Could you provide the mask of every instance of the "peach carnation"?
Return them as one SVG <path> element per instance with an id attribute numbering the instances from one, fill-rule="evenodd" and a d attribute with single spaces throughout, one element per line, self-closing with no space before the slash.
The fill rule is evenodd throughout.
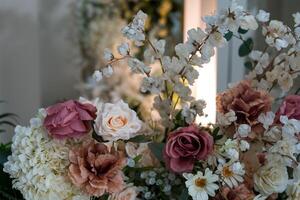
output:
<path id="1" fill-rule="evenodd" d="M 106 193 L 118 193 L 124 189 L 124 185 L 122 169 L 126 163 L 123 154 L 117 151 L 113 148 L 109 151 L 108 147 L 104 144 L 92 141 L 87 143 L 80 147 L 76 149 L 71 150 L 69 153 L 70 166 L 69 167 L 68 174 L 72 182 L 77 186 L 83 189 L 87 194 L 95 196 L 101 196 Z"/>
<path id="2" fill-rule="evenodd" d="M 259 115 L 266 112 L 271 110 L 271 106 L 272 100 L 271 96 L 265 91 L 255 89 L 251 87 L 251 81 L 242 81 L 232 88 L 222 93 L 217 96 L 217 108 L 218 112 L 225 114 L 232 110 L 236 113 L 237 119 L 237 124 L 248 124 L 252 126 L 252 127 L 258 124 L 257 120 Z"/>

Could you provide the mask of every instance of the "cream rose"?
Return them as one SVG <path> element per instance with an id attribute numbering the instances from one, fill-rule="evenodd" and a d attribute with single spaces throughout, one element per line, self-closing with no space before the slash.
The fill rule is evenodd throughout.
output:
<path id="1" fill-rule="evenodd" d="M 271 195 L 273 193 L 280 193 L 284 191 L 287 187 L 288 181 L 288 176 L 287 169 L 284 165 L 275 163 L 269 163 L 259 168 L 257 172 L 254 175 L 254 186 L 255 190 L 261 193 L 262 195 L 267 196 Z"/>
<path id="2" fill-rule="evenodd" d="M 141 129 L 142 125 L 141 120 L 137 116 L 136 112 L 130 109 L 128 105 L 121 100 L 113 104 L 111 103 L 104 103 L 98 111 L 96 120 L 95 121 L 95 129 L 98 135 L 102 136 L 103 139 L 109 141 L 115 141 L 120 139 L 127 140 L 137 135 L 137 132 Z"/>
<path id="3" fill-rule="evenodd" d="M 137 195 L 136 188 L 137 187 L 131 186 L 124 189 L 124 190 L 119 193 L 114 194 L 110 196 L 108 200 L 136 200 Z"/>

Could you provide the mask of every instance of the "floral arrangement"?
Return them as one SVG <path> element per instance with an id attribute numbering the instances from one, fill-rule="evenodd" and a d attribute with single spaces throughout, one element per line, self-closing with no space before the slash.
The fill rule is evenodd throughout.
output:
<path id="1" fill-rule="evenodd" d="M 112 102 L 105 102 L 100 99 L 91 100 L 83 99 L 66 101 L 40 110 L 35 118 L 31 119 L 29 127 L 16 126 L 12 147 L 12 154 L 4 166 L 4 171 L 10 174 L 14 188 L 20 190 L 26 200 L 42 199 L 104 199 L 115 200 L 156 199 L 231 200 L 300 199 L 300 167 L 299 163 L 300 145 L 299 141 L 300 125 L 300 96 L 287 93 L 293 90 L 293 82 L 300 73 L 299 57 L 300 23 L 300 13 L 294 14 L 295 28 L 290 28 L 279 21 L 269 19 L 270 14 L 261 9 L 255 17 L 233 1 L 229 8 L 224 9 L 212 16 L 203 17 L 207 26 L 204 31 L 199 28 L 188 30 L 188 40 L 175 46 L 176 56 L 165 56 L 165 41 L 149 39 L 145 34 L 146 13 L 139 11 L 132 21 L 122 29 L 123 35 L 137 46 L 144 46 L 144 62 L 133 56 L 128 43 L 119 44 L 117 55 L 108 50 L 103 53 L 107 64 L 100 70 L 96 70 L 93 76 L 95 80 L 108 79 L 114 72 L 113 66 L 122 60 L 126 60 L 132 72 L 145 76 L 141 85 L 141 92 L 155 94 L 152 113 L 159 116 L 159 120 L 142 121 L 137 113 L 121 99 L 117 99 Z M 206 126 L 196 122 L 196 116 L 205 116 L 204 110 L 206 103 L 191 96 L 190 87 L 198 76 L 195 66 L 199 67 L 208 62 L 214 54 L 215 48 L 224 45 L 234 36 L 244 41 L 239 53 L 245 56 L 249 54 L 249 61 L 252 69 L 246 79 L 230 86 L 228 90 L 217 96 L 217 123 Z M 252 40 L 245 40 L 242 35 L 249 30 L 256 30 L 260 25 L 267 45 L 264 51 L 253 50 Z M 276 88 L 281 88 L 285 96 L 277 110 L 272 111 L 276 96 L 272 91 Z M 153 73 L 150 64 L 157 61 L 161 66 L 161 74 Z"/>

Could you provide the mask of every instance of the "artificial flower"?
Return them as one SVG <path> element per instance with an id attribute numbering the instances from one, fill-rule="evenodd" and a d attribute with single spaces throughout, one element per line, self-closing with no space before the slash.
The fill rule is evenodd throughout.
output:
<path id="1" fill-rule="evenodd" d="M 124 187 L 123 174 L 121 170 L 125 165 L 125 159 L 121 152 L 116 151 L 113 146 L 110 150 L 105 144 L 92 141 L 88 142 L 77 148 L 72 149 L 69 153 L 69 157 L 70 163 L 68 171 L 68 175 L 73 184 L 82 189 L 88 194 L 94 196 L 101 196 L 106 193 L 116 193 L 122 191 Z"/>
<path id="2" fill-rule="evenodd" d="M 286 97 L 280 106 L 276 113 L 276 119 L 279 120 L 280 116 L 284 115 L 288 117 L 289 119 L 293 119 L 300 120 L 300 96 L 298 95 L 290 95 Z"/>
<path id="3" fill-rule="evenodd" d="M 179 173 L 186 172 L 191 172 L 193 169 L 195 161 L 199 160 L 203 160 L 207 158 L 209 154 L 213 151 L 213 139 L 211 135 L 205 131 L 201 130 L 195 125 L 189 125 L 191 126 L 180 128 L 173 132 L 169 133 L 165 147 L 163 152 L 165 161 L 168 168 L 173 172 Z"/>
<path id="4" fill-rule="evenodd" d="M 256 19 L 260 22 L 268 22 L 270 17 L 270 13 L 269 13 L 265 11 L 260 9 L 257 15 L 256 14 Z"/>
<path id="5" fill-rule="evenodd" d="M 125 188 L 125 189 L 118 193 L 115 193 L 109 196 L 108 200 L 136 200 L 137 198 L 137 188 L 134 186 L 129 186 Z"/>
<path id="6" fill-rule="evenodd" d="M 236 122 L 239 124 L 248 124 L 252 127 L 258 124 L 257 117 L 262 113 L 270 111 L 271 107 L 272 98 L 267 92 L 253 89 L 250 81 L 241 81 L 237 85 L 225 92 L 218 95 L 217 98 L 217 111 L 224 114 L 232 110 L 235 112 L 237 118 Z"/>
<path id="7" fill-rule="evenodd" d="M 127 104 L 121 100 L 117 101 L 119 102 L 113 103 L 104 103 L 98 112 L 97 117 L 95 121 L 95 127 L 97 134 L 105 140 L 110 141 L 116 141 L 120 139 L 127 140 L 137 135 L 142 126 L 142 122 L 138 117 L 135 111 L 131 110 Z"/>
<path id="8" fill-rule="evenodd" d="M 232 164 L 227 163 L 218 165 L 216 173 L 221 175 L 223 185 L 226 185 L 231 188 L 237 187 L 237 186 L 244 181 L 243 177 L 245 173 L 244 167 L 240 162 L 236 162 Z"/>
<path id="9" fill-rule="evenodd" d="M 253 178 L 254 182 L 254 186 L 255 190 L 261 193 L 262 195 L 267 196 L 271 195 L 273 193 L 280 193 L 284 191 L 287 187 L 288 181 L 288 177 L 287 168 L 283 165 L 279 163 L 273 162 L 269 162 L 265 165 L 260 167 L 256 173 L 255 173 Z"/>
<path id="10" fill-rule="evenodd" d="M 189 195 L 192 196 L 193 200 L 208 200 L 209 196 L 214 197 L 215 195 L 215 191 L 219 188 L 217 184 L 215 183 L 219 180 L 218 176 L 214 174 L 207 168 L 206 167 L 204 175 L 202 172 L 198 171 L 196 175 L 185 173 L 182 175 L 188 180 L 185 182 L 187 189 L 188 187 Z"/>
<path id="11" fill-rule="evenodd" d="M 44 121 L 44 126 L 47 130 L 49 134 L 55 138 L 59 139 L 63 139 L 69 137 L 77 137 L 86 134 L 91 130 L 92 126 L 91 122 L 96 118 L 96 113 L 97 109 L 92 105 L 88 103 L 81 103 L 74 100 L 70 100 L 65 102 L 56 104 L 47 108 L 47 115 Z"/>
<path id="12" fill-rule="evenodd" d="M 224 199 L 233 200 L 253 200 L 254 196 L 254 195 L 253 191 L 248 188 L 245 184 L 241 184 L 238 186 L 233 188 L 225 187 L 221 188 L 220 191 L 213 200 L 226 200 Z"/>
<path id="13" fill-rule="evenodd" d="M 68 180 L 65 176 L 69 162 L 68 157 L 68 152 L 71 147 L 77 144 L 74 140 L 66 140 L 63 142 L 55 140 L 47 136 L 47 133 L 40 122 L 39 126 L 27 127 L 16 126 L 11 148 L 13 154 L 8 157 L 8 161 L 4 165 L 3 171 L 10 174 L 10 176 L 13 180 L 13 187 L 21 192 L 25 200 L 51 200 L 55 199 L 74 200 L 78 197 L 82 200 L 89 199 L 89 196 L 84 194 Z M 44 115 L 39 115 L 34 121 L 38 119 L 42 122 L 44 119 Z M 78 144 L 82 141 L 78 140 Z"/>

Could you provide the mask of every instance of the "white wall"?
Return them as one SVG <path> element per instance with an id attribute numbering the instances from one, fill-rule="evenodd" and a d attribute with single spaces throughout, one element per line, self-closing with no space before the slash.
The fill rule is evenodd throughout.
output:
<path id="1" fill-rule="evenodd" d="M 77 93 L 74 88 L 74 85 L 79 76 L 79 67 L 75 67 L 74 61 L 74 47 L 70 35 L 69 29 L 71 21 L 70 4 L 71 0 L 0 0 L 0 100 L 4 100 L 8 103 L 0 106 L 0 113 L 6 111 L 16 113 L 19 117 L 20 124 L 24 125 L 28 124 L 28 120 L 34 115 L 39 107 L 55 103 L 58 100 L 77 97 Z M 8 140 L 10 136 L 2 136 L 2 140 Z"/>

